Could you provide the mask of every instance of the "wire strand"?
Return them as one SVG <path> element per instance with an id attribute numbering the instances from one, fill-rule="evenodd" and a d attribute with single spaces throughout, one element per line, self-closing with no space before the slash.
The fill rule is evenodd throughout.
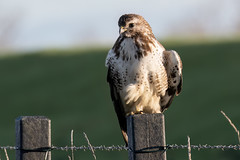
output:
<path id="1" fill-rule="evenodd" d="M 43 148 L 31 149 L 32 152 L 36 151 L 40 151 L 44 152 L 54 150 L 60 150 L 64 151 L 73 150 L 81 150 L 85 151 L 88 150 L 93 151 L 91 150 L 109 151 L 128 151 L 129 149 L 129 148 L 123 145 L 115 145 L 107 146 L 103 145 L 97 146 L 92 146 L 92 148 L 88 146 L 84 146 L 84 145 L 82 146 L 67 146 L 63 147 L 53 146 L 49 148 Z M 240 145 L 213 145 L 203 144 L 199 144 L 197 145 L 190 145 L 191 149 L 195 149 L 199 150 L 206 149 L 220 149 L 224 151 L 227 150 L 240 150 Z M 188 149 L 189 145 L 185 145 L 171 144 L 170 145 L 164 146 L 159 146 L 159 149 L 163 148 L 172 149 Z M 0 146 L 0 150 L 5 150 L 3 149 L 10 150 L 20 150 L 22 149 L 15 146 Z"/>

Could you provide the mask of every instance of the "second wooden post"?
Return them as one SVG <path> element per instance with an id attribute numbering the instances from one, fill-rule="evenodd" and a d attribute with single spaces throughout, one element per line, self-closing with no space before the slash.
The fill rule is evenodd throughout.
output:
<path id="1" fill-rule="evenodd" d="M 165 130 L 165 126 L 164 115 L 160 113 L 158 114 L 138 114 L 127 117 L 127 124 L 128 138 L 129 156 L 129 160 L 166 160 L 166 153 Z"/>

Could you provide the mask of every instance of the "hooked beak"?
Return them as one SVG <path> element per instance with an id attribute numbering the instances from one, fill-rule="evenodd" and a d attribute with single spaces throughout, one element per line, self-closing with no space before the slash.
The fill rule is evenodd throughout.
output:
<path id="1" fill-rule="evenodd" d="M 127 28 L 124 28 L 122 25 L 119 29 L 119 34 L 121 34 L 127 30 Z"/>

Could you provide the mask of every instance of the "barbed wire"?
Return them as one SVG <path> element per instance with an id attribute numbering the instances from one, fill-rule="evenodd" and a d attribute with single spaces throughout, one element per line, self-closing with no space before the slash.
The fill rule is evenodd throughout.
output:
<path id="1" fill-rule="evenodd" d="M 127 151 L 128 149 L 129 148 L 123 145 L 113 145 L 109 146 L 101 145 L 99 146 L 85 146 L 75 147 L 77 146 L 69 147 L 70 146 L 63 147 L 59 147 L 53 146 L 52 149 L 55 150 L 82 150 L 86 151 L 84 150 L 89 150 L 93 149 L 94 150 L 109 151 L 123 151 L 123 150 Z"/>
<path id="2" fill-rule="evenodd" d="M 14 146 L 0 146 L 0 150 L 5 150 L 3 149 L 12 150 L 17 150 L 18 148 Z"/>
<path id="3" fill-rule="evenodd" d="M 38 149 L 35 150 L 39 150 L 43 151 L 56 150 L 60 150 L 64 151 L 73 150 L 81 150 L 85 151 L 88 150 L 92 150 L 109 151 L 128 151 L 129 149 L 129 148 L 123 145 L 115 145 L 107 146 L 103 145 L 97 146 L 86 146 L 82 145 L 84 146 L 69 146 L 61 147 L 53 146 L 48 148 Z M 240 150 L 240 145 L 217 145 L 200 144 L 196 145 L 190 145 L 191 149 L 195 149 L 199 150 L 206 149 L 219 149 L 224 151 L 227 150 Z M 183 145 L 173 144 L 169 144 L 171 145 L 161 146 L 158 148 L 163 148 L 163 147 L 169 150 L 170 149 L 187 149 L 188 147 L 188 145 Z M 21 150 L 21 149 L 15 146 L 0 146 L 0 150 L 5 150 L 3 149 L 12 150 Z"/>
<path id="4" fill-rule="evenodd" d="M 190 145 L 191 149 L 195 149 L 199 150 L 204 149 L 220 149 L 224 151 L 227 150 L 231 149 L 236 150 L 240 150 L 240 145 L 210 145 L 206 144 L 202 145 L 203 144 L 199 144 L 197 145 Z M 182 145 L 172 144 L 174 145 L 169 145 L 169 149 L 187 149 L 188 147 L 188 145 Z"/>

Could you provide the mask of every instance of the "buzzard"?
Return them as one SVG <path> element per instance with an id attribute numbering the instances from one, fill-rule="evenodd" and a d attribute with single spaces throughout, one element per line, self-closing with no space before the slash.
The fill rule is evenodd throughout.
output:
<path id="1" fill-rule="evenodd" d="M 107 78 L 110 87 L 111 97 L 113 102 L 120 126 L 126 145 L 128 144 L 126 116 L 134 114 L 153 113 L 162 113 L 169 107 L 175 95 L 177 95 L 181 92 L 182 84 L 182 62 L 177 52 L 173 50 L 167 51 L 156 39 L 149 24 L 142 16 L 135 14 L 126 14 L 121 16 L 118 22 L 119 28 L 119 36 L 111 50 L 108 53 L 105 64 L 108 69 Z"/>

